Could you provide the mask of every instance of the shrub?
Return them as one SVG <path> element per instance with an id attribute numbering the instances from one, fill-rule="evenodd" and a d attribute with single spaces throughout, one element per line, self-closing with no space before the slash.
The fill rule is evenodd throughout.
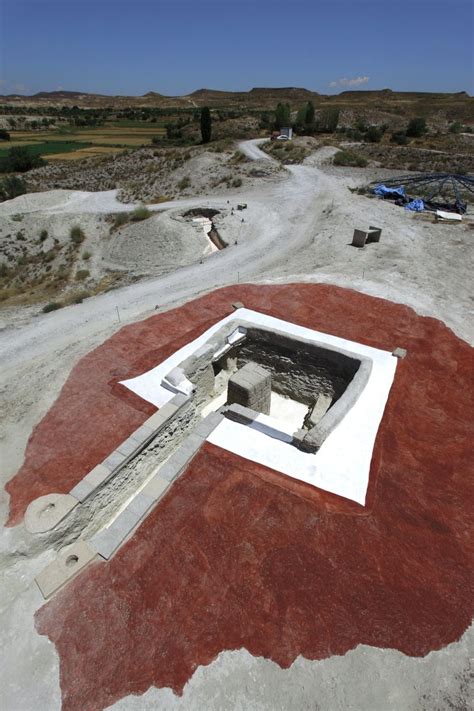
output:
<path id="1" fill-rule="evenodd" d="M 371 125 L 367 130 L 366 135 L 366 139 L 367 141 L 372 143 L 376 143 L 380 142 L 381 139 L 383 134 L 383 131 L 376 126 Z"/>
<path id="2" fill-rule="evenodd" d="M 235 178 L 232 182 L 232 187 L 238 188 L 239 187 L 242 185 L 242 179 L 240 178 Z"/>
<path id="3" fill-rule="evenodd" d="M 46 164 L 40 155 L 31 153 L 26 146 L 17 146 L 8 150 L 6 157 L 1 161 L 1 168 L 3 172 L 26 172 L 34 168 L 40 167 Z"/>
<path id="4" fill-rule="evenodd" d="M 74 225 L 70 230 L 70 238 L 72 242 L 76 245 L 77 245 L 81 244 L 84 240 L 85 239 L 85 235 L 82 229 L 79 225 Z"/>
<path id="5" fill-rule="evenodd" d="M 346 166 L 365 167 L 367 164 L 367 160 L 362 156 L 353 151 L 345 150 L 341 150 L 334 156 L 333 163 L 340 166 Z"/>
<path id="6" fill-rule="evenodd" d="M 462 129 L 462 124 L 458 121 L 454 121 L 449 127 L 449 132 L 454 134 L 458 134 L 461 133 Z"/>
<path id="7" fill-rule="evenodd" d="M 10 141 L 10 135 L 8 131 L 4 129 L 0 129 L 0 140 L 6 141 Z"/>
<path id="8" fill-rule="evenodd" d="M 79 304 L 83 302 L 84 299 L 89 297 L 91 293 L 85 290 L 81 291 L 76 293 L 71 296 L 70 299 L 71 303 L 75 304 Z"/>
<path id="9" fill-rule="evenodd" d="M 91 258 L 92 254 L 91 252 L 87 251 L 85 251 L 82 255 L 83 260 L 87 261 Z"/>
<path id="10" fill-rule="evenodd" d="M 77 271 L 75 277 L 76 281 L 82 281 L 84 280 L 90 276 L 90 271 L 86 269 L 82 269 Z"/>
<path id="11" fill-rule="evenodd" d="M 144 220 L 150 217 L 153 214 L 144 206 L 140 206 L 133 210 L 133 211 L 130 215 L 130 220 L 134 222 Z"/>
<path id="12" fill-rule="evenodd" d="M 127 223 L 129 219 L 129 215 L 125 212 L 120 212 L 122 213 L 117 213 L 114 218 L 112 229 L 117 229 Z"/>
<path id="13" fill-rule="evenodd" d="M 189 187 L 191 184 L 190 178 L 187 175 L 180 180 L 178 184 L 178 188 L 181 190 L 183 190 Z"/>
<path id="14" fill-rule="evenodd" d="M 0 201 L 9 200 L 14 198 L 27 192 L 27 185 L 23 178 L 16 176 L 7 176 L 0 183 Z"/>
<path id="15" fill-rule="evenodd" d="M 236 164 L 241 163 L 246 161 L 246 156 L 240 151 L 235 151 L 230 160 L 231 163 L 235 163 Z"/>
<path id="16" fill-rule="evenodd" d="M 48 313 L 55 310 L 60 309 L 63 305 L 57 302 L 51 302 L 49 303 L 43 307 L 42 312 L 44 313 Z"/>
<path id="17" fill-rule="evenodd" d="M 39 238 L 40 242 L 44 242 L 47 239 L 48 235 L 48 231 L 45 229 L 43 229 L 40 233 Z"/>
<path id="18" fill-rule="evenodd" d="M 407 127 L 406 135 L 410 137 L 420 137 L 424 135 L 428 131 L 425 118 L 418 117 L 417 118 L 411 119 Z"/>
<path id="19" fill-rule="evenodd" d="M 392 133 L 390 141 L 399 145 L 406 145 L 410 142 L 409 141 L 405 132 L 403 131 L 397 131 L 399 132 L 394 132 Z"/>
<path id="20" fill-rule="evenodd" d="M 0 266 L 0 278 L 4 278 L 4 277 L 8 276 L 9 271 L 7 266 L 5 263 L 1 263 Z"/>

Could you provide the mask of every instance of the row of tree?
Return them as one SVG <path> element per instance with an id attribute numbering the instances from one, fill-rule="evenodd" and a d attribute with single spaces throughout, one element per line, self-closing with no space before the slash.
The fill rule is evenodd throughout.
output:
<path id="1" fill-rule="evenodd" d="M 339 110 L 335 108 L 329 108 L 321 110 L 316 118 L 315 108 L 312 102 L 309 101 L 298 110 L 294 123 L 291 118 L 291 108 L 289 104 L 285 103 L 279 103 L 276 108 L 275 112 L 273 125 L 276 130 L 280 130 L 284 127 L 292 126 L 300 133 L 306 133 L 319 132 L 330 133 L 334 132 L 337 128 L 339 120 Z"/>

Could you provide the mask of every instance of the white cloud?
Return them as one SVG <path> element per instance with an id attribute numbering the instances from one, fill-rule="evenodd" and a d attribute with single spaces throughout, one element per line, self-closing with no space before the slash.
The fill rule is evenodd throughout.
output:
<path id="1" fill-rule="evenodd" d="M 371 77 L 365 76 L 359 76 L 352 79 L 346 77 L 330 82 L 328 86 L 331 88 L 344 87 L 354 87 L 362 85 L 368 83 Z"/>

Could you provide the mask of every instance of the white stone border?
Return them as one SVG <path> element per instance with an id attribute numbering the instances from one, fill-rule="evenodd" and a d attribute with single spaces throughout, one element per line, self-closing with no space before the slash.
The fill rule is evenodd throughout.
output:
<path id="1" fill-rule="evenodd" d="M 376 436 L 395 374 L 397 359 L 389 352 L 299 326 L 252 310 L 241 308 L 215 324 L 200 336 L 177 351 L 153 369 L 137 377 L 121 382 L 138 396 L 161 408 L 174 394 L 161 383 L 166 375 L 184 360 L 195 353 L 220 329 L 229 322 L 246 320 L 253 325 L 281 331 L 286 334 L 322 344 L 370 359 L 372 363 L 371 373 L 365 386 L 356 401 L 344 417 L 330 433 L 316 454 L 304 452 L 286 442 L 270 437 L 260 425 L 265 424 L 278 430 L 282 425 L 263 415 L 259 415 L 254 424 L 245 425 L 225 418 L 208 437 L 208 441 L 242 457 L 259 463 L 294 478 L 365 505 L 371 459 Z"/>

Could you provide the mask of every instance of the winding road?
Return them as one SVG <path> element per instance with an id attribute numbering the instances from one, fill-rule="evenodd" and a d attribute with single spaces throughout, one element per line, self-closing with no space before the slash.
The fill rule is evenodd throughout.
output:
<path id="1" fill-rule="evenodd" d="M 111 329 L 145 316 L 156 309 L 164 310 L 219 287 L 242 281 L 272 278 L 272 267 L 280 263 L 310 240 L 319 216 L 329 199 L 329 193 L 325 191 L 324 176 L 317 169 L 299 165 L 287 167 L 287 178 L 248 192 L 222 198 L 198 198 L 187 200 L 178 200 L 154 206 L 155 211 L 207 204 L 225 207 L 229 198 L 232 203 L 247 201 L 249 207 L 245 214 L 245 222 L 241 227 L 238 243 L 212 255 L 202 263 L 194 264 L 158 278 L 153 278 L 85 300 L 82 304 L 69 307 L 36 317 L 28 324 L 17 328 L 7 327 L 0 335 L 0 364 L 4 370 L 14 364 L 15 368 L 32 360 L 65 348 L 77 341 L 92 338 L 96 343 L 98 334 L 110 335 Z M 116 197 L 114 191 L 103 193 L 81 194 L 64 203 L 49 207 L 50 211 L 79 214 L 83 212 L 115 210 Z M 273 160 L 258 147 L 259 139 L 240 144 L 240 148 L 251 160 Z M 122 209 L 133 210 L 135 206 L 119 204 Z"/>

